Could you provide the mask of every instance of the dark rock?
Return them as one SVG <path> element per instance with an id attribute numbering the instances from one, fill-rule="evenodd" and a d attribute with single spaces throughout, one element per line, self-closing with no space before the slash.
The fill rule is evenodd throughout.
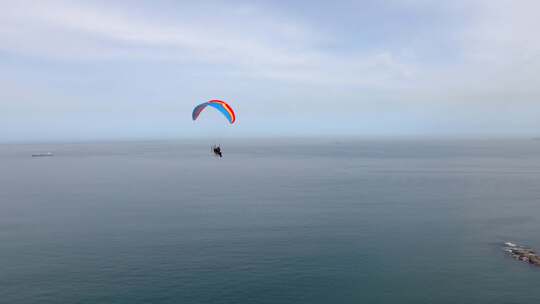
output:
<path id="1" fill-rule="evenodd" d="M 505 251 L 509 252 L 512 256 L 513 257 L 518 260 L 529 263 L 536 266 L 540 266 L 540 256 L 536 254 L 534 250 L 516 245 L 512 243 L 504 243 L 509 246 L 510 247 L 505 247 Z"/>

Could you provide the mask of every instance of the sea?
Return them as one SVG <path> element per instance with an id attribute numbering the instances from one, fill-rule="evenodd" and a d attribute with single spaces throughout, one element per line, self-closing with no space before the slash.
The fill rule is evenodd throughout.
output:
<path id="1" fill-rule="evenodd" d="M 280 139 L 234 139 L 222 141 L 223 159 L 211 155 L 210 146 L 215 143 L 202 139 L 192 140 L 19 144 L 0 144 L 0 303 L 251 303 L 487 303 L 540 303 L 540 268 L 515 260 L 503 251 L 503 242 L 511 242 L 540 250 L 540 141 L 529 139 L 428 139 L 284 138 Z M 50 152 L 55 156 L 31 157 L 36 154 Z"/>

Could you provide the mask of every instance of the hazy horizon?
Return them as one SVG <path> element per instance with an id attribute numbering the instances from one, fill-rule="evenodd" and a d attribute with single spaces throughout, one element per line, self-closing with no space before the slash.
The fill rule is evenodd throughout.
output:
<path id="1" fill-rule="evenodd" d="M 253 136 L 241 136 L 229 137 L 218 139 L 208 136 L 161 137 L 115 137 L 109 138 L 105 137 L 93 138 L 69 138 L 51 139 L 33 140 L 29 139 L 0 141 L 0 145 L 16 145 L 79 144 L 120 143 L 164 142 L 191 143 L 205 143 L 209 144 L 218 143 L 225 146 L 239 142 L 243 142 L 252 141 L 256 143 L 261 142 L 267 144 L 271 144 L 275 142 L 290 142 L 296 140 L 307 142 L 330 142 L 340 144 L 348 142 L 437 142 L 476 142 L 525 141 L 536 141 L 540 140 L 539 136 L 515 135 L 510 136 L 496 135 L 482 135 L 472 134 L 468 135 L 442 136 L 429 135 L 401 136 L 376 136 L 344 135 L 334 134 L 332 135 L 300 135 L 278 136 L 271 135 Z"/>

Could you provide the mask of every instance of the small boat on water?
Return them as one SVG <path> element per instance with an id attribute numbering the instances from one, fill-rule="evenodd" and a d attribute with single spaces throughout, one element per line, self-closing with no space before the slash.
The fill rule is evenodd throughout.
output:
<path id="1" fill-rule="evenodd" d="M 45 153 L 32 154 L 32 157 L 50 157 L 54 156 L 53 153 L 49 152 Z"/>

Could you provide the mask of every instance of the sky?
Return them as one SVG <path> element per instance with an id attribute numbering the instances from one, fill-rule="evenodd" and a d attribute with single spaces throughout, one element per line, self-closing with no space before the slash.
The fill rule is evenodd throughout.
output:
<path id="1" fill-rule="evenodd" d="M 363 136 L 367 137 L 434 136 L 540 136 L 540 114 L 540 0 L 457 0 L 451 1 L 397 0 L 318 1 L 210 1 L 136 0 L 125 1 L 0 0 L 0 141 L 25 141 L 176 138 L 208 136 L 222 127 L 215 118 L 192 122 L 190 113 L 196 104 L 216 98 L 228 101 L 238 114 L 234 126 L 223 124 L 228 136 L 251 137 L 280 136 Z"/>

